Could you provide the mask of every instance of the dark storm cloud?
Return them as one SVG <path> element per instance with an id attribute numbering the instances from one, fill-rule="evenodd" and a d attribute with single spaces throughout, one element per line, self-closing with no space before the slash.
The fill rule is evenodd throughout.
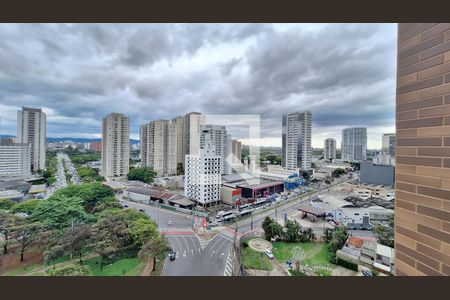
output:
<path id="1" fill-rule="evenodd" d="M 373 129 L 373 137 L 381 136 L 381 130 L 394 127 L 394 114 L 396 35 L 395 25 L 371 24 L 290 25 L 254 24 L 28 24 L 20 25 L 2 24 L 0 30 L 0 108 L 3 132 L 15 133 L 15 112 L 21 105 L 41 107 L 48 110 L 48 136 L 64 136 L 70 133 L 88 135 L 100 134 L 101 118 L 112 111 L 122 112 L 131 116 L 133 134 L 138 133 L 138 124 L 161 118 L 169 119 L 192 111 L 222 114 L 260 114 L 262 121 L 262 136 L 279 140 L 281 129 L 281 117 L 283 113 L 308 109 L 313 112 L 313 140 L 317 146 L 325 133 L 338 138 L 342 127 L 363 125 Z"/>

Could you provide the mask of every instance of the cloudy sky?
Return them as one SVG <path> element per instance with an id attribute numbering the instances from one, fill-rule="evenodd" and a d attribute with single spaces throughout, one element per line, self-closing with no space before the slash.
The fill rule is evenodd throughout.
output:
<path id="1" fill-rule="evenodd" d="M 47 137 L 100 137 L 102 117 L 111 112 L 119 112 L 131 116 L 132 138 L 139 138 L 139 124 L 160 118 L 167 119 L 193 111 L 214 114 L 255 114 L 261 117 L 261 145 L 281 146 L 281 121 L 283 113 L 306 110 L 313 111 L 313 147 L 323 147 L 323 139 L 334 136 L 340 144 L 342 127 L 367 126 L 369 148 L 381 148 L 381 133 L 394 131 L 396 56 L 396 24 L 122 24 L 0 24 L 0 115 L 2 119 L 2 134 L 16 134 L 16 111 L 22 106 L 40 107 L 47 113 Z M 240 129 L 231 132 L 237 138 L 247 138 Z"/>

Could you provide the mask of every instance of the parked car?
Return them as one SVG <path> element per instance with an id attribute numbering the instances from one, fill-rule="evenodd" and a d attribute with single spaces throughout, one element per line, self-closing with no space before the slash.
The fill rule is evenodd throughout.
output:
<path id="1" fill-rule="evenodd" d="M 128 205 L 124 205 L 125 209 L 126 208 L 130 207 Z"/>
<path id="2" fill-rule="evenodd" d="M 168 254 L 170 261 L 172 261 L 176 259 L 176 252 L 173 251 Z"/>
<path id="3" fill-rule="evenodd" d="M 266 249 L 264 253 L 270 258 L 268 259 L 273 259 L 274 256 L 273 255 L 272 251 L 268 249 Z"/>
<path id="4" fill-rule="evenodd" d="M 139 209 L 139 211 L 144 212 L 146 211 L 143 209 Z"/>

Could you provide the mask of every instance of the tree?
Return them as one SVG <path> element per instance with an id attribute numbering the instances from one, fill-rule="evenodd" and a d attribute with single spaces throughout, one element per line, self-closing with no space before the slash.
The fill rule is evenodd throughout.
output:
<path id="1" fill-rule="evenodd" d="M 72 264 L 66 264 L 60 267 L 52 269 L 45 271 L 51 276 L 87 276 L 92 275 L 92 274 L 90 270 L 87 266 L 75 264 L 71 263 Z"/>
<path id="2" fill-rule="evenodd" d="M 304 242 L 314 241 L 315 237 L 314 230 L 313 232 L 312 228 L 309 227 L 301 231 L 301 241 Z"/>
<path id="3" fill-rule="evenodd" d="M 182 163 L 178 163 L 177 166 L 177 175 L 183 175 L 184 173 L 184 168 Z"/>
<path id="4" fill-rule="evenodd" d="M 148 260 L 149 257 L 153 257 L 153 270 L 154 270 L 156 263 L 156 257 L 161 257 L 163 256 L 170 251 L 171 251 L 170 247 L 167 245 L 167 241 L 163 238 L 160 235 L 159 237 L 148 240 L 142 247 L 138 254 L 138 257 L 142 260 Z"/>
<path id="5" fill-rule="evenodd" d="M 345 227 L 343 226 L 336 226 L 333 232 L 333 236 L 331 240 L 329 245 L 330 247 L 330 251 L 333 255 L 335 254 L 337 250 L 341 249 L 344 245 L 348 237 L 348 234 Z"/>
<path id="6" fill-rule="evenodd" d="M 54 193 L 48 200 L 43 200 L 41 204 L 33 213 L 30 217 L 31 220 L 44 224 L 54 229 L 62 229 L 77 223 L 87 223 L 95 221 L 95 219 L 92 215 L 88 215 L 85 211 L 83 205 L 83 200 L 78 197 L 68 197 Z"/>
<path id="7" fill-rule="evenodd" d="M 131 180 L 135 180 L 143 182 L 149 184 L 153 182 L 153 179 L 156 175 L 152 168 L 148 167 L 138 167 L 140 168 L 135 168 L 129 171 L 128 175 L 128 179 Z"/>
<path id="8" fill-rule="evenodd" d="M 40 205 L 42 201 L 43 200 L 37 199 L 31 199 L 26 201 L 14 204 L 11 208 L 10 211 L 13 213 L 24 213 L 29 215 L 33 213 Z"/>
<path id="9" fill-rule="evenodd" d="M 346 171 L 345 170 L 341 168 L 336 168 L 338 169 L 333 170 L 332 175 L 333 177 L 337 178 L 346 173 Z"/>
<path id="10" fill-rule="evenodd" d="M 288 242 L 297 242 L 300 238 L 300 234 L 301 228 L 300 224 L 296 221 L 287 220 L 285 228 L 286 228 L 286 231 L 284 233 L 284 240 Z"/>
<path id="11" fill-rule="evenodd" d="M 93 233 L 95 242 L 94 246 L 94 250 L 100 257 L 100 268 L 102 269 L 105 262 L 112 259 L 115 253 L 124 248 L 130 245 L 133 241 L 130 235 L 127 227 L 127 223 L 124 218 L 116 215 L 109 215 L 99 220 L 93 227 Z"/>
<path id="12" fill-rule="evenodd" d="M 266 217 L 262 223 L 262 227 L 265 233 L 265 239 L 269 241 L 273 238 L 280 237 L 282 234 L 282 226 L 277 222 L 273 219 L 269 217 Z"/>
<path id="13" fill-rule="evenodd" d="M 16 224 L 18 217 L 17 217 L 10 213 L 0 211 L 0 234 L 3 238 L 3 241 L 0 243 L 3 244 L 3 254 L 6 254 L 8 251 L 8 246 L 10 242 L 13 237 L 13 229 Z"/>
<path id="14" fill-rule="evenodd" d="M 383 245 L 394 248 L 394 229 L 393 231 L 394 225 L 394 217 L 390 216 L 388 220 L 388 227 L 379 225 L 375 226 L 374 231 L 374 232 L 377 236 L 378 242 Z"/>
<path id="15" fill-rule="evenodd" d="M 324 231 L 323 239 L 325 243 L 330 243 L 333 237 L 333 229 L 329 228 L 325 228 Z"/>
<path id="16" fill-rule="evenodd" d="M 30 223 L 26 222 L 20 222 L 22 223 L 17 225 L 12 228 L 12 235 L 15 240 L 20 244 L 20 261 L 24 261 L 24 254 L 27 250 L 41 247 L 45 245 L 49 246 L 51 239 L 51 234 L 46 231 L 45 227 L 41 223 L 37 222 Z"/>
<path id="17" fill-rule="evenodd" d="M 133 222 L 132 223 L 130 229 L 130 233 L 133 238 L 134 241 L 140 245 L 144 245 L 152 240 L 154 240 L 158 239 L 160 235 L 156 225 L 154 222 L 148 219 L 138 219 Z"/>
<path id="18" fill-rule="evenodd" d="M 0 201 L 0 209 L 7 210 L 8 210 L 16 203 L 12 201 L 12 200 L 4 198 L 1 198 Z"/>
<path id="19" fill-rule="evenodd" d="M 70 256 L 77 256 L 81 265 L 83 263 L 82 258 L 83 254 L 88 246 L 90 246 L 92 242 L 92 234 L 90 226 L 85 224 L 79 224 L 71 228 L 66 230 L 61 238 L 59 239 L 58 244 L 61 248 L 64 253 L 70 254 Z"/>

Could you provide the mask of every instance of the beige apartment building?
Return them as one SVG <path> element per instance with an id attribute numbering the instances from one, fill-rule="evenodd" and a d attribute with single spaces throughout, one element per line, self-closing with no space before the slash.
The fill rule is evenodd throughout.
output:
<path id="1" fill-rule="evenodd" d="M 169 120 L 156 120 L 140 126 L 141 132 L 141 165 L 153 168 L 153 169 L 157 174 L 157 176 L 162 176 L 168 173 L 168 140 Z"/>
<path id="2" fill-rule="evenodd" d="M 184 121 L 184 117 L 176 117 L 171 120 L 169 125 L 168 136 L 168 175 L 177 175 L 178 164 L 183 164 L 183 139 Z"/>
<path id="3" fill-rule="evenodd" d="M 41 109 L 22 107 L 22 110 L 17 111 L 17 135 L 16 142 L 20 144 L 30 144 L 30 157 L 31 171 L 35 172 L 39 170 L 44 170 L 46 167 L 46 114 Z"/>
<path id="4" fill-rule="evenodd" d="M 102 153 L 101 160 L 102 158 L 101 175 L 105 177 L 107 181 L 113 181 L 125 178 L 129 172 L 130 140 L 130 132 L 129 117 L 118 113 L 112 113 L 103 118 L 102 143 Z"/>
<path id="5" fill-rule="evenodd" d="M 395 243 L 395 257 L 396 275 L 450 275 L 450 24 L 410 23 L 398 25 L 398 46 L 396 116 L 396 135 L 397 139 L 396 162 Z"/>

